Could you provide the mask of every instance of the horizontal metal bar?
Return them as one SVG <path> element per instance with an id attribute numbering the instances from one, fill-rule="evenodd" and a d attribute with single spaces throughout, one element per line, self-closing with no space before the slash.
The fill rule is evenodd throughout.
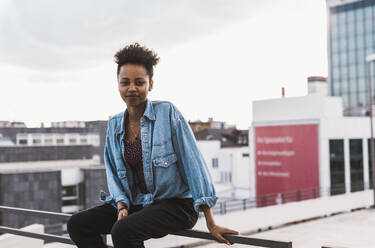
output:
<path id="1" fill-rule="evenodd" d="M 36 233 L 29 232 L 13 228 L 6 227 L 2 226 L 0 226 L 0 233 L 6 233 L 23 236 L 37 239 L 41 239 L 45 241 L 52 242 L 57 242 L 74 245 L 76 244 L 70 239 L 66 237 L 48 234 L 44 234 Z"/>
<path id="2" fill-rule="evenodd" d="M 35 216 L 45 218 L 50 218 L 62 220 L 67 220 L 69 219 L 71 215 L 69 214 L 60 213 L 44 211 L 19 208 L 3 206 L 0 205 L 0 212 L 3 212 L 13 214 L 20 214 L 30 216 Z"/>
<path id="3" fill-rule="evenodd" d="M 292 242 L 274 241 L 275 240 L 258 239 L 252 238 L 236 235 L 224 235 L 226 234 L 222 235 L 229 241 L 234 244 L 254 245 L 257 246 L 271 248 L 291 248 L 292 246 Z M 211 240 L 216 240 L 211 234 L 206 232 L 193 230 L 185 230 L 170 234 L 188 237 L 204 239 Z"/>
<path id="4" fill-rule="evenodd" d="M 257 245 L 257 246 L 273 248 L 275 247 L 280 248 L 287 248 L 292 247 L 290 242 L 274 241 L 272 240 L 258 239 L 235 235 L 223 235 L 232 243 L 242 244 L 249 245 Z M 46 218 L 51 218 L 63 220 L 66 220 L 70 218 L 71 214 L 67 214 L 52 212 L 19 208 L 0 206 L 0 212 L 3 212 L 15 214 L 21 214 L 31 216 L 36 216 Z M 65 243 L 68 239 L 70 243 L 66 244 L 75 244 L 69 239 L 65 238 L 61 236 L 52 235 L 48 234 L 40 234 L 30 233 L 16 229 L 5 227 L 0 227 L 0 233 L 2 230 L 5 232 L 23 236 L 38 238 L 43 239 L 47 241 L 53 241 Z M 191 230 L 185 230 L 183 231 L 175 232 L 174 235 L 196 238 L 211 240 L 216 240 L 210 233 L 201 231 Z M 62 241 L 58 240 L 58 239 L 62 238 Z M 51 237 L 54 240 L 50 240 Z M 46 238 L 39 238 L 44 237 Z"/>
<path id="5" fill-rule="evenodd" d="M 44 234 L 29 232 L 17 229 L 1 226 L 0 227 L 0 233 L 6 233 L 21 236 L 32 238 L 39 239 L 49 242 L 56 242 L 68 244 L 72 245 L 76 245 L 75 244 L 70 238 L 66 237 L 48 234 Z M 113 246 L 107 245 L 108 248 L 113 248 Z"/>

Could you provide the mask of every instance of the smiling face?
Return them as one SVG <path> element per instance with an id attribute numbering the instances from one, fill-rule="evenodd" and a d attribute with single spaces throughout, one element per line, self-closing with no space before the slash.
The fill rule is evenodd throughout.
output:
<path id="1" fill-rule="evenodd" d="M 125 64 L 120 67 L 118 78 L 118 88 L 121 96 L 124 101 L 128 107 L 135 107 L 145 103 L 147 99 L 148 92 L 151 91 L 154 82 L 150 79 L 146 69 L 143 65 L 131 64 Z"/>

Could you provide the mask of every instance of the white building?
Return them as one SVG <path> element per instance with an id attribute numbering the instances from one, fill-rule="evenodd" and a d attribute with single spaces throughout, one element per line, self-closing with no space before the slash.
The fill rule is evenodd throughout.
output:
<path id="1" fill-rule="evenodd" d="M 372 181 L 370 174 L 372 170 L 369 166 L 369 154 L 370 122 L 368 117 L 344 117 L 341 97 L 328 97 L 321 94 L 311 94 L 306 96 L 254 101 L 253 106 L 253 121 L 250 131 L 250 148 L 251 168 L 250 172 L 252 195 L 259 195 L 303 189 L 305 187 L 316 188 L 321 195 L 326 195 L 357 191 L 369 188 Z"/>
<path id="2" fill-rule="evenodd" d="M 250 170 L 249 147 L 245 146 L 239 147 L 221 147 L 221 141 L 217 140 L 198 140 L 197 142 L 199 150 L 200 150 L 204 158 L 212 176 L 218 196 L 221 200 L 237 198 L 248 198 L 250 195 Z"/>

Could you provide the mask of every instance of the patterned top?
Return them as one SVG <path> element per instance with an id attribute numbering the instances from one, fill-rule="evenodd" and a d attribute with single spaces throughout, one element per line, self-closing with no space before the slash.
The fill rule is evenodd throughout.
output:
<path id="1" fill-rule="evenodd" d="M 133 142 L 132 142 L 125 140 L 125 156 L 126 160 L 130 165 L 132 168 L 134 172 L 135 170 L 138 180 L 138 185 L 140 189 L 143 194 L 147 194 L 148 193 L 145 181 L 144 174 L 143 166 L 142 151 L 142 147 L 141 140 L 137 139 Z"/>

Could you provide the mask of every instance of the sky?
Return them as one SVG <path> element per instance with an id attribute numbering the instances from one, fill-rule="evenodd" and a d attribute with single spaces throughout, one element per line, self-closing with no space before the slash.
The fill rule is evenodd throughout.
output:
<path id="1" fill-rule="evenodd" d="M 150 100 L 165 100 L 173 102 L 187 119 L 206 121 L 210 117 L 245 130 L 252 124 L 252 101 L 281 97 L 281 88 L 285 87 L 286 97 L 307 95 L 307 76 L 327 76 L 327 45 L 326 0 L 182 0 L 102 1 L 96 0 L 68 1 L 46 0 L 0 0 L 0 120 L 23 121 L 30 127 L 38 127 L 42 121 L 46 127 L 51 122 L 73 120 L 104 120 L 124 110 L 126 106 L 120 97 L 117 87 L 116 68 L 113 57 L 116 51 L 128 44 L 138 42 L 156 51 L 161 58 L 154 70 L 154 88 L 149 94 Z"/>

